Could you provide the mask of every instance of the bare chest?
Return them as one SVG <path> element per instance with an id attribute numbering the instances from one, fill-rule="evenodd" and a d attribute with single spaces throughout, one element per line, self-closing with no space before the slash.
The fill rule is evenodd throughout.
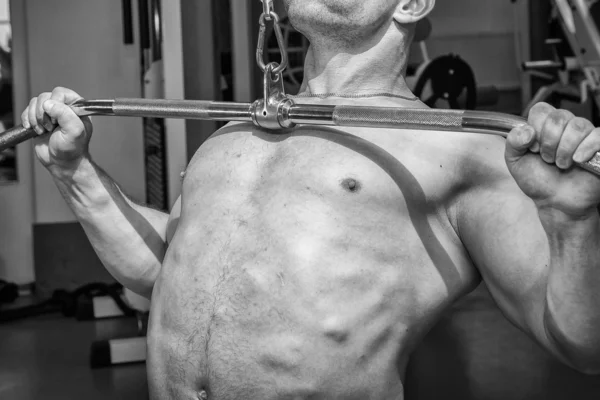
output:
<path id="1" fill-rule="evenodd" d="M 440 299 L 451 298 L 461 292 L 474 276 L 471 265 L 450 221 L 449 211 L 457 182 L 452 156 L 440 150 L 443 146 L 405 132 L 405 137 L 371 136 L 363 131 L 348 133 L 335 130 L 297 130 L 288 135 L 276 136 L 257 131 L 244 131 L 235 126 L 208 141 L 199 151 L 188 169 L 184 184 L 181 221 L 168 254 L 166 267 L 188 272 L 203 271 L 205 281 L 221 282 L 229 271 L 244 271 L 267 283 L 267 287 L 279 287 L 286 277 L 303 277 L 292 287 L 314 288 L 324 291 L 336 285 L 345 288 L 356 286 L 363 287 L 369 282 L 392 282 L 390 289 L 373 285 L 376 292 L 383 293 L 397 286 L 409 287 L 416 292 L 437 292 Z"/>
<path id="2" fill-rule="evenodd" d="M 383 207 L 421 207 L 421 211 L 430 213 L 448 207 L 459 180 L 456 170 L 456 156 L 432 134 L 424 135 L 413 132 L 376 130 L 356 130 L 349 132 L 323 128 L 319 130 L 300 128 L 288 134 L 275 135 L 234 125 L 223 129 L 206 142 L 198 151 L 188 168 L 185 175 L 183 198 L 191 210 L 204 199 L 208 202 L 219 196 L 226 200 L 242 202 L 250 197 L 260 201 L 266 201 L 278 195 L 296 195 L 307 191 L 325 198 L 328 203 L 364 206 L 372 203 L 374 211 Z M 229 198 L 233 193 L 238 199 Z"/>
<path id="3" fill-rule="evenodd" d="M 262 380 L 297 382 L 299 392 L 334 386 L 340 376 L 348 376 L 348 388 L 366 362 L 379 375 L 371 377 L 373 382 L 390 382 L 389 372 L 402 367 L 404 353 L 438 313 L 474 281 L 473 271 L 444 211 L 444 202 L 452 193 L 451 179 L 418 154 L 418 146 L 409 140 L 404 151 L 398 151 L 387 144 L 336 131 L 302 131 L 286 137 L 271 137 L 259 132 L 233 132 L 211 139 L 189 165 L 184 184 L 181 221 L 171 243 L 153 299 L 153 329 L 150 338 L 171 337 L 172 344 L 158 343 L 149 349 L 161 358 L 186 359 L 190 382 L 225 382 L 230 386 L 243 381 L 246 386 Z M 304 389 L 299 382 L 310 383 Z"/>

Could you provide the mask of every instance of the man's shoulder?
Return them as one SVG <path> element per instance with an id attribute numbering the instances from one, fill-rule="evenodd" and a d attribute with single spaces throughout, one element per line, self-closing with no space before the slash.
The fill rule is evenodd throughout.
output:
<path id="1" fill-rule="evenodd" d="M 504 157 L 506 142 L 505 138 L 495 135 L 466 132 L 413 130 L 404 131 L 394 130 L 386 130 L 385 138 L 377 141 L 387 151 L 407 157 L 418 159 L 435 165 L 440 164 L 447 172 L 458 176 L 460 181 L 465 184 L 469 183 L 476 184 L 493 180 L 506 178 L 510 176 Z"/>
<path id="2" fill-rule="evenodd" d="M 461 132 L 458 140 L 448 145 L 452 150 L 457 158 L 458 171 L 464 179 L 464 184 L 472 187 L 496 185 L 504 182 L 511 177 L 505 159 L 506 140 L 499 136 L 489 134 L 467 133 Z"/>
<path id="3" fill-rule="evenodd" d="M 459 173 L 461 174 L 461 188 L 458 192 L 457 203 L 462 210 L 461 214 L 466 218 L 477 218 L 482 215 L 488 215 L 506 207 L 512 207 L 519 208 L 529 201 L 520 189 L 511 174 L 505 160 L 506 140 L 500 136 L 480 134 L 464 134 L 467 135 L 461 144 Z"/>

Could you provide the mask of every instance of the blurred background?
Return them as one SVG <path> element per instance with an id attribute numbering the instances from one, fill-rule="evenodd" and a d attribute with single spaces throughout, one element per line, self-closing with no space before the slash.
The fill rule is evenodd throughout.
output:
<path id="1" fill-rule="evenodd" d="M 147 305 L 118 286 L 103 268 L 80 227 L 44 169 L 35 160 L 30 142 L 0 153 L 0 399 L 148 399 L 144 360 Z M 262 4 L 257 0 L 0 0 L 0 131 L 16 125 L 30 98 L 58 86 L 74 88 L 86 99 L 125 97 L 178 98 L 250 102 L 262 95 L 262 74 L 254 62 Z M 415 93 L 432 107 L 489 110 L 522 115 L 537 101 L 546 101 L 599 122 L 600 8 L 593 0 L 438 0 L 433 14 L 418 27 L 406 78 Z M 600 399 L 600 379 L 576 373 L 550 359 L 527 337 L 512 327 L 493 304 L 485 287 L 481 287 L 447 314 L 412 358 L 407 385 L 408 399 L 460 398 L 465 399 Z M 180 174 L 200 145 L 222 124 L 218 122 L 97 117 L 94 130 L 103 137 L 92 142 L 92 156 L 135 200 L 167 211 L 180 193 Z M 296 94 L 303 77 L 303 59 L 310 43 L 290 25 L 280 1 L 275 2 L 276 11 L 281 15 L 290 63 L 284 75 L 287 92 Z M 268 31 L 267 59 L 278 61 L 278 51 L 273 32 Z"/>

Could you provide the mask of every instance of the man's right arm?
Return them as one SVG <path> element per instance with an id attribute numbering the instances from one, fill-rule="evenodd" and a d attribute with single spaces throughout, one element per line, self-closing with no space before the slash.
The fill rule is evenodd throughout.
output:
<path id="1" fill-rule="evenodd" d="M 88 158 L 83 158 L 76 170 L 53 170 L 51 173 L 59 190 L 81 224 L 101 261 L 114 278 L 126 287 L 139 294 L 149 298 L 162 264 L 166 248 L 166 235 L 168 214 L 136 204 L 126 196 L 111 178 Z"/>
<path id="2" fill-rule="evenodd" d="M 34 139 L 37 158 L 49 171 L 63 196 L 79 220 L 96 252 L 108 271 L 122 284 L 138 294 L 149 298 L 161 267 L 166 248 L 167 214 L 138 205 L 126 197 L 116 183 L 92 161 L 89 152 L 89 144 L 93 128 L 89 117 L 79 118 L 68 105 L 82 98 L 71 90 L 59 87 L 50 92 L 43 93 L 32 100 L 21 116 L 24 127 L 35 129 L 40 136 Z"/>

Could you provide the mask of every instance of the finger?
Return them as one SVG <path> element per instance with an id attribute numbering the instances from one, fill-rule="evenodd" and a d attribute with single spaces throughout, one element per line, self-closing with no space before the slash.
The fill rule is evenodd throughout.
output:
<path id="1" fill-rule="evenodd" d="M 594 157 L 597 152 L 600 151 L 600 128 L 594 128 L 587 136 L 579 145 L 573 157 L 573 160 L 578 163 L 583 163 L 588 161 Z"/>
<path id="2" fill-rule="evenodd" d="M 539 133 L 540 153 L 543 160 L 550 164 L 555 163 L 557 150 L 565 130 L 567 126 L 574 117 L 574 116 L 571 112 L 564 110 L 555 110 L 549 114 L 544 124 L 542 129 Z"/>
<path id="3" fill-rule="evenodd" d="M 91 117 L 89 116 L 85 116 L 83 117 L 79 117 L 83 123 L 85 131 L 86 132 L 89 134 L 91 134 L 93 130 L 93 126 Z"/>
<path id="4" fill-rule="evenodd" d="M 62 87 L 57 87 L 53 89 L 51 99 L 56 101 L 65 103 L 65 104 L 69 105 L 75 102 L 75 101 L 83 99 L 79 94 L 70 89 Z"/>
<path id="5" fill-rule="evenodd" d="M 83 133 L 85 129 L 84 123 L 82 121 L 69 106 L 63 103 L 52 100 L 48 100 L 44 103 L 43 108 L 48 115 L 56 120 L 65 139 L 66 140 L 72 142 L 76 141 Z"/>
<path id="6" fill-rule="evenodd" d="M 583 118 L 575 117 L 567 124 L 557 149 L 556 152 L 556 160 L 555 162 L 558 167 L 562 169 L 569 169 L 573 164 L 573 157 L 577 149 L 582 142 L 594 129 L 593 123 Z"/>
<path id="7" fill-rule="evenodd" d="M 51 97 L 51 93 L 46 92 L 39 95 L 36 106 L 36 116 L 37 124 L 42 127 L 49 132 L 53 130 L 53 125 L 51 121 L 50 122 L 50 117 L 46 114 L 42 106 L 45 101 Z"/>
<path id="8" fill-rule="evenodd" d="M 61 87 L 55 87 L 52 92 L 51 99 L 56 101 L 65 103 L 65 104 L 69 105 L 75 102 L 75 101 L 83 99 L 79 94 L 72 90 L 67 88 Z M 56 123 L 56 121 L 53 122 Z"/>
<path id="9" fill-rule="evenodd" d="M 508 163 L 514 163 L 524 156 L 529 150 L 533 142 L 536 142 L 536 130 L 530 125 L 524 124 L 515 128 L 508 134 L 507 139 L 505 153 L 505 158 Z"/>
<path id="10" fill-rule="evenodd" d="M 29 122 L 29 106 L 22 112 L 21 117 L 21 124 L 22 124 L 24 128 L 28 129 L 31 128 L 31 124 Z"/>
<path id="11" fill-rule="evenodd" d="M 37 134 L 40 135 L 44 133 L 45 133 L 45 129 L 38 125 L 37 116 L 36 118 L 37 100 L 37 96 L 36 98 L 32 98 L 29 104 L 28 111 L 28 119 L 32 129 L 34 129 Z"/>
<path id="12" fill-rule="evenodd" d="M 556 110 L 553 106 L 543 102 L 541 102 L 534 105 L 530 110 L 528 117 L 528 123 L 533 127 L 536 132 L 539 140 L 539 134 L 542 130 L 545 122 L 550 114 L 551 113 Z M 540 150 L 540 146 L 538 141 L 535 141 L 530 149 L 533 152 L 538 153 Z"/>

